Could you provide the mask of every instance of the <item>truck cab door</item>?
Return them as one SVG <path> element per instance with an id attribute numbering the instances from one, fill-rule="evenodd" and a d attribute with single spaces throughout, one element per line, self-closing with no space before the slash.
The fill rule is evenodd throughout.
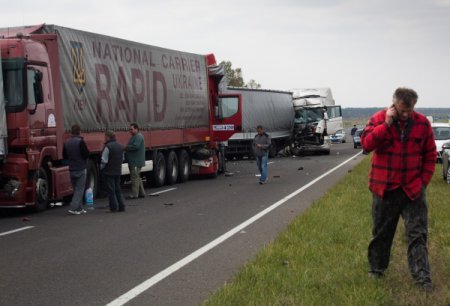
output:
<path id="1" fill-rule="evenodd" d="M 327 106 L 327 114 L 328 118 L 327 123 L 327 131 L 328 135 L 331 135 L 335 133 L 339 130 L 343 129 L 343 123 L 341 106 Z"/>
<path id="2" fill-rule="evenodd" d="M 216 141 L 227 141 L 233 134 L 242 131 L 242 109 L 241 94 L 222 94 L 217 97 L 215 102 L 213 124 L 212 126 L 214 139 Z"/>

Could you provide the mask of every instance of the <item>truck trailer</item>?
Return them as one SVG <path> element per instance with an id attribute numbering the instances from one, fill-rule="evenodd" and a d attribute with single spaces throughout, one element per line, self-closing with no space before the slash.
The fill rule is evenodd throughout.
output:
<path id="1" fill-rule="evenodd" d="M 253 156 L 252 142 L 257 132 L 256 129 L 258 125 L 262 125 L 271 138 L 271 145 L 269 151 L 269 157 L 273 157 L 282 149 L 289 144 L 293 124 L 294 112 L 292 105 L 292 92 L 261 89 L 254 89 L 228 86 L 226 92 L 239 93 L 242 98 L 242 131 L 234 134 L 228 141 L 225 150 L 227 158 L 236 158 L 249 157 Z"/>
<path id="2" fill-rule="evenodd" d="M 293 154 L 297 155 L 307 151 L 318 152 L 329 154 L 331 149 L 331 141 L 329 135 L 333 134 L 337 131 L 343 128 L 342 115 L 341 107 L 336 105 L 330 88 L 314 88 L 310 89 L 297 89 L 293 90 L 293 105 L 295 113 L 294 126 L 292 136 L 292 142 L 291 147 Z"/>
<path id="3" fill-rule="evenodd" d="M 96 195 L 100 187 L 99 161 L 104 144 L 104 132 L 108 129 L 115 131 L 118 142 L 125 146 L 130 138 L 128 131 L 130 123 L 137 123 L 145 139 L 146 153 L 146 166 L 142 169 L 147 181 L 156 186 L 186 181 L 191 175 L 216 176 L 224 162 L 224 150 L 220 144 L 241 129 L 241 96 L 235 93 L 220 94 L 218 84 L 224 76 L 224 68 L 217 66 L 214 54 L 200 55 L 157 47 L 108 36 L 52 25 L 40 25 L 0 29 L 1 68 L 0 81 L 0 207 L 31 207 L 37 210 L 44 210 L 50 201 L 70 197 L 72 190 L 67 163 L 62 154 L 64 141 L 70 137 L 71 125 L 79 124 L 90 154 L 87 166 L 87 179 L 86 188 L 91 187 Z M 130 174 L 125 160 L 122 175 Z"/>

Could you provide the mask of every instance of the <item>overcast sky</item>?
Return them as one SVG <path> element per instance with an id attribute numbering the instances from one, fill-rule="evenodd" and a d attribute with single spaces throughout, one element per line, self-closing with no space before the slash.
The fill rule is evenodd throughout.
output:
<path id="1" fill-rule="evenodd" d="M 59 1 L 1 0 L 0 27 L 48 23 L 104 34 L 177 50 L 201 54 L 214 53 L 218 61 L 228 60 L 233 63 L 233 68 L 241 68 L 245 82 L 253 79 L 267 89 L 287 90 L 297 88 L 330 87 L 337 103 L 345 107 L 381 107 L 390 105 L 393 91 L 400 86 L 412 87 L 419 93 L 418 107 L 450 107 L 450 0 L 257 0 L 253 1 L 209 0 L 176 1 L 172 0 L 130 0 L 126 1 L 108 0 L 63 0 Z"/>

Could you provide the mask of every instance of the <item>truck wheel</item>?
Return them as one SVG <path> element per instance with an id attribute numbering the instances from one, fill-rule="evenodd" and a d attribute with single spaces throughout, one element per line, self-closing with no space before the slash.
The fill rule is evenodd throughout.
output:
<path id="1" fill-rule="evenodd" d="M 151 173 L 151 182 L 152 186 L 156 187 L 160 187 L 164 185 L 166 174 L 166 163 L 164 155 L 162 152 L 157 152 L 154 158 L 154 167 L 152 172 Z"/>
<path id="2" fill-rule="evenodd" d="M 176 154 L 172 149 L 168 154 L 166 160 L 166 180 L 165 180 L 167 185 L 172 185 L 176 183 L 178 176 L 178 159 Z"/>
<path id="3" fill-rule="evenodd" d="M 179 151 L 178 158 L 178 182 L 182 183 L 187 181 L 189 179 L 190 171 L 190 160 L 188 152 L 186 150 L 182 149 L 183 150 Z"/>
<path id="4" fill-rule="evenodd" d="M 50 182 L 48 178 L 49 177 L 48 173 L 44 167 L 40 167 L 35 173 L 36 191 L 36 198 L 35 205 L 33 208 L 34 211 L 42 211 L 46 209 L 47 208 L 51 191 L 51 187 Z"/>
<path id="5" fill-rule="evenodd" d="M 225 173 L 226 171 L 226 161 L 224 151 L 223 149 L 219 149 L 217 156 L 218 156 L 219 169 L 219 173 Z"/>
<path id="6" fill-rule="evenodd" d="M 99 190 L 98 189 L 98 169 L 96 164 L 93 159 L 88 159 L 87 166 L 86 184 L 85 189 L 92 188 L 93 192 L 94 198 L 96 198 Z"/>
<path id="7" fill-rule="evenodd" d="M 273 140 L 272 140 L 269 151 L 269 156 L 270 158 L 274 158 L 276 155 L 278 151 L 277 148 L 277 143 Z"/>

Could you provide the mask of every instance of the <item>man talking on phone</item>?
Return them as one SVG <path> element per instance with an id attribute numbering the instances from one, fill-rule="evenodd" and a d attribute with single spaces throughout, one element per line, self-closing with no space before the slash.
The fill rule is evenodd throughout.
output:
<path id="1" fill-rule="evenodd" d="M 404 219 L 406 233 L 408 241 L 408 249 L 407 253 L 409 270 L 416 284 L 429 293 L 433 288 L 430 273 L 427 244 L 428 228 L 427 206 L 425 194 L 426 187 L 430 182 L 435 170 L 436 150 L 433 132 L 429 121 L 425 116 L 414 111 L 418 96 L 414 90 L 407 88 L 398 88 L 393 94 L 393 104 L 388 108 L 374 114 L 369 120 L 361 136 L 361 141 L 363 149 L 368 152 L 372 152 L 371 167 L 369 175 L 369 188 L 373 195 L 372 210 L 372 238 L 368 246 L 369 276 L 376 278 L 381 278 L 388 267 L 392 243 L 400 216 Z"/>

